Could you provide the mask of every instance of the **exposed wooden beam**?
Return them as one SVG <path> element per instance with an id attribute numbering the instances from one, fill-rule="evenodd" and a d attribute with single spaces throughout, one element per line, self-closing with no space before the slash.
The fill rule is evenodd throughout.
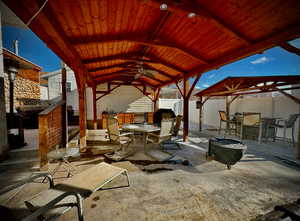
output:
<path id="1" fill-rule="evenodd" d="M 124 60 L 129 60 L 130 57 L 132 59 L 137 58 L 137 60 L 141 52 L 132 52 L 128 53 L 121 53 L 113 55 L 101 57 L 92 58 L 88 59 L 84 59 L 83 62 L 85 64 L 89 64 L 99 62 L 109 61 L 114 60 L 119 60 L 117 59 Z"/>
<path id="2" fill-rule="evenodd" d="M 87 70 L 90 72 L 96 72 L 109 69 L 114 68 L 127 66 L 126 65 L 134 64 L 134 62 L 123 62 L 121 63 L 112 65 L 100 67 L 89 69 Z"/>
<path id="3" fill-rule="evenodd" d="M 30 23 L 29 28 L 36 34 L 41 37 L 46 44 L 50 48 L 74 71 L 76 78 L 77 85 L 81 85 L 85 84 L 86 79 L 83 79 L 83 76 L 87 76 L 87 71 L 81 62 L 78 55 L 69 42 L 65 35 L 60 35 L 62 31 L 61 26 L 56 26 L 57 20 L 48 19 L 49 15 L 48 16 L 49 12 L 45 13 L 43 9 L 42 12 Z M 16 2 L 8 0 L 4 1 L 7 6 L 12 9 L 14 13 L 18 15 L 25 24 L 32 16 L 32 11 L 29 11 L 25 5 L 24 1 L 20 1 Z M 30 8 L 36 11 L 41 7 L 37 4 L 33 0 L 25 4 L 27 5 L 30 4 Z M 47 29 L 43 29 L 39 27 L 48 27 Z M 48 3 L 45 7 L 49 8 Z M 81 72 L 83 74 L 77 74 Z"/>
<path id="4" fill-rule="evenodd" d="M 131 85 L 134 87 L 139 90 L 142 94 L 148 98 L 153 102 L 154 101 L 149 95 L 145 94 L 143 90 L 138 87 L 139 86 Z"/>
<path id="5" fill-rule="evenodd" d="M 138 38 L 135 36 L 139 36 L 141 35 L 137 33 L 134 37 L 130 37 L 133 35 L 127 36 L 122 36 L 114 35 L 109 37 L 105 36 L 101 36 L 90 38 L 86 38 L 82 39 L 82 37 L 79 39 L 72 39 L 72 41 L 73 45 L 77 46 L 78 45 L 83 45 L 91 43 L 97 43 L 101 44 L 119 42 L 123 42 L 121 41 L 133 43 L 150 47 L 160 47 L 172 49 L 185 54 L 202 63 L 209 63 L 201 55 L 197 54 L 189 49 L 171 43 L 167 43 L 158 39 L 154 41 L 146 40 L 145 39 L 140 37 Z"/>
<path id="6" fill-rule="evenodd" d="M 184 95 L 178 84 L 178 82 L 175 83 L 175 84 L 179 91 L 182 97 L 184 97 Z"/>
<path id="7" fill-rule="evenodd" d="M 189 90 L 187 97 L 190 98 L 191 95 L 193 91 L 201 76 L 200 73 L 199 76 L 198 74 L 196 78 L 195 78 L 193 83 Z"/>
<path id="8" fill-rule="evenodd" d="M 84 77 L 86 82 L 87 81 L 90 80 L 88 72 L 86 68 L 83 64 L 80 58 L 80 55 L 70 43 L 70 39 L 69 38 L 66 34 L 60 23 L 55 15 L 55 9 L 52 4 L 53 3 L 49 2 L 46 7 L 47 7 L 47 10 L 42 10 L 41 13 L 43 13 L 46 17 L 49 22 L 52 26 L 54 30 L 58 33 L 58 37 L 62 40 L 71 53 L 72 57 L 72 61 L 70 61 L 71 67 L 74 65 L 75 66 L 76 66 L 86 74 L 82 77 Z M 44 1 L 39 1 L 39 7 L 41 7 L 44 3 Z"/>
<path id="9" fill-rule="evenodd" d="M 120 59 L 120 60 L 144 63 L 155 64 L 160 64 L 176 71 L 176 72 L 183 73 L 188 73 L 187 71 L 180 68 L 175 65 L 170 63 L 155 56 L 151 54 L 152 55 L 148 54 L 143 57 L 149 58 L 147 59 L 138 58 L 139 54 L 141 57 L 140 52 L 133 52 L 131 53 L 123 53 L 109 56 L 93 58 L 89 59 L 84 59 L 83 62 L 85 64 L 90 64 L 98 62 L 111 61 Z M 96 70 L 91 69 L 91 72 L 96 71 L 97 71 L 97 68 L 94 69 Z"/>
<path id="10" fill-rule="evenodd" d="M 97 101 L 103 97 L 109 94 L 113 91 L 121 86 L 123 84 L 120 84 L 116 86 L 110 90 L 106 93 L 97 98 L 96 97 L 96 101 Z"/>
<path id="11" fill-rule="evenodd" d="M 248 46 L 237 49 L 230 53 L 215 60 L 215 61 L 208 64 L 201 65 L 190 71 L 186 76 L 191 77 L 197 74 L 206 72 L 210 70 L 219 68 L 224 65 L 228 64 L 241 59 L 261 52 L 271 48 L 280 44 L 283 42 L 289 41 L 294 39 L 300 37 L 300 24 L 296 25 L 288 28 L 282 31 L 275 33 L 264 39 L 258 42 Z M 159 86 L 162 87 L 176 82 L 182 78 L 182 75 L 173 80 Z"/>
<path id="12" fill-rule="evenodd" d="M 285 92 L 284 90 L 277 88 L 278 91 L 284 95 L 292 100 L 299 105 L 300 105 L 300 99 L 290 94 Z"/>
<path id="13" fill-rule="evenodd" d="M 286 86 L 292 84 L 289 82 L 285 82 L 281 83 L 274 83 L 270 85 L 266 85 L 253 87 L 242 88 L 233 90 L 223 91 L 218 92 L 214 92 L 207 94 L 210 96 L 227 96 L 236 93 L 247 91 L 253 91 L 258 90 L 271 89 L 277 87 Z"/>
<path id="14" fill-rule="evenodd" d="M 299 56 L 300 56 L 300 49 L 286 42 L 285 43 L 281 43 L 280 46 L 282 48 L 286 50 Z"/>
<path id="15" fill-rule="evenodd" d="M 168 5 L 168 11 L 170 11 L 176 13 L 184 14 L 186 17 L 189 13 L 193 12 L 197 15 L 193 18 L 196 19 L 203 19 L 203 16 L 204 17 L 210 21 L 218 28 L 232 37 L 237 38 L 244 42 L 245 45 L 250 45 L 251 41 L 246 35 L 242 33 L 236 28 L 230 24 L 224 21 L 224 19 L 220 18 L 207 8 L 206 8 L 198 2 L 195 2 L 187 0 L 181 0 L 180 2 L 170 1 L 172 0 L 163 1 Z M 151 0 L 144 3 L 152 6 L 157 7 L 159 8 L 162 2 L 159 0 Z"/>

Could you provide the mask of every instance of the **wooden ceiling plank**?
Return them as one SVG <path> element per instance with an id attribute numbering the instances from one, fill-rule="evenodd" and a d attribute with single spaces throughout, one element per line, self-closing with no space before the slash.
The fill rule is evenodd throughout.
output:
<path id="1" fill-rule="evenodd" d="M 281 44 L 283 42 L 289 41 L 294 39 L 300 37 L 300 23 L 284 30 L 282 30 L 269 36 L 269 37 L 247 47 L 240 48 L 236 50 L 231 53 L 221 57 L 213 62 L 208 64 L 201 65 L 190 71 L 185 77 L 191 77 L 195 75 L 200 73 L 204 73 L 211 70 L 219 68 L 225 65 L 241 59 L 261 52 Z M 159 86 L 162 87 L 174 83 L 180 80 L 183 76 L 179 76 L 173 80 L 168 82 L 165 84 Z"/>
<path id="2" fill-rule="evenodd" d="M 88 71 L 79 58 L 80 58 L 80 56 L 73 46 L 70 44 L 70 40 L 63 29 L 60 23 L 55 15 L 54 11 L 55 11 L 50 3 L 46 4 L 47 10 L 43 10 L 42 12 L 46 17 L 49 23 L 53 26 L 54 30 L 58 33 L 58 35 L 62 40 L 71 52 L 72 53 L 74 62 L 78 65 L 79 69 L 81 69 L 85 74 L 85 78 L 88 82 L 89 78 Z M 43 2 L 40 2 L 40 7 L 42 6 Z"/>
<path id="3" fill-rule="evenodd" d="M 237 38 L 243 41 L 246 45 L 250 45 L 252 43 L 250 39 L 236 28 L 232 26 L 232 25 L 225 22 L 225 21 L 218 17 L 202 5 L 201 5 L 199 1 L 198 0 L 197 4 L 191 2 L 187 0 L 181 0 L 178 4 L 171 1 L 165 1 L 165 2 L 168 6 L 168 10 L 175 13 L 177 12 L 181 13 L 185 13 L 187 15 L 192 12 L 196 14 L 195 20 L 196 18 L 197 20 L 197 15 L 203 16 L 210 19 L 216 27 L 235 38 Z M 155 7 L 160 7 L 162 1 L 158 0 L 151 0 L 145 3 Z"/>
<path id="4" fill-rule="evenodd" d="M 116 35 L 108 37 L 104 36 L 89 38 L 84 39 L 86 40 L 78 39 L 71 39 L 72 45 L 77 46 L 79 45 L 83 45 L 93 43 L 105 44 L 108 43 L 122 42 L 122 41 L 134 43 L 150 47 L 160 47 L 172 49 L 185 54 L 203 63 L 207 64 L 208 62 L 206 59 L 201 56 L 197 54 L 196 54 L 190 50 L 185 48 L 183 48 L 175 44 L 167 43 L 157 40 L 155 41 L 143 40 L 143 38 L 129 37 L 133 35 L 128 36 L 128 37 L 123 35 L 121 36 L 114 36 Z M 133 36 L 141 36 L 138 33 Z"/>

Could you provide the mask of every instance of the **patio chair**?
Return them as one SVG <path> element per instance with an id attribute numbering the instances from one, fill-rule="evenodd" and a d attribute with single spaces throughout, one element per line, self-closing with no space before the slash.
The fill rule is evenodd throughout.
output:
<path id="1" fill-rule="evenodd" d="M 232 130 L 235 132 L 235 136 L 237 134 L 237 130 L 236 121 L 235 121 L 228 119 L 225 111 L 219 111 L 220 120 L 219 129 L 219 135 L 222 129 L 222 123 L 225 123 L 226 127 L 225 128 L 225 135 L 228 131 L 230 135 Z M 227 126 L 228 123 L 228 128 Z"/>
<path id="2" fill-rule="evenodd" d="M 118 126 L 118 120 L 114 118 L 108 118 L 107 123 L 107 125 L 108 135 L 111 143 L 120 145 L 120 150 L 121 148 L 123 152 L 125 152 L 125 148 L 129 148 L 128 147 L 132 142 L 134 142 L 134 133 L 130 132 L 122 133 L 121 132 Z"/>
<path id="3" fill-rule="evenodd" d="M 175 125 L 173 126 L 172 135 L 171 139 L 163 142 L 162 148 L 165 149 L 181 149 L 180 145 L 175 141 L 177 138 L 180 128 L 181 123 L 183 116 L 181 115 L 177 115 L 175 119 Z M 176 145 L 176 148 L 174 148 L 174 145 Z M 172 138 L 173 136 L 173 140 Z"/>
<path id="4" fill-rule="evenodd" d="M 286 130 L 289 128 L 293 129 L 292 130 L 292 144 L 294 147 L 295 143 L 294 133 L 295 129 L 295 124 L 297 120 L 300 115 L 300 114 L 291 114 L 287 120 L 279 119 L 277 123 L 273 125 L 276 129 L 274 140 L 276 139 L 277 129 L 279 128 L 283 128 L 283 139 L 286 140 L 287 140 L 286 135 Z M 281 123 L 282 122 L 284 123 Z"/>
<path id="5" fill-rule="evenodd" d="M 146 140 L 147 144 L 150 143 L 156 144 L 160 146 L 161 147 L 163 147 L 163 142 L 168 141 L 171 139 L 172 135 L 172 131 L 174 124 L 174 119 L 172 118 L 168 118 L 170 119 L 163 119 L 161 122 L 161 128 L 159 134 L 153 133 L 149 133 L 147 136 Z"/>
<path id="6" fill-rule="evenodd" d="M 84 221 L 83 210 L 83 200 L 89 197 L 93 193 L 99 190 L 105 190 L 117 188 L 129 187 L 130 185 L 129 178 L 126 170 L 103 162 L 88 169 L 59 184 L 54 185 L 51 175 L 40 174 L 24 180 L 6 188 L 0 191 L 0 194 L 3 194 L 30 182 L 32 182 L 38 178 L 46 176 L 49 180 L 50 188 L 41 192 L 25 201 L 26 206 L 32 214 L 22 219 L 22 221 L 45 220 L 55 220 L 73 207 L 77 207 L 78 219 L 80 221 Z M 127 184 L 115 187 L 104 188 L 104 186 L 120 175 L 126 175 Z"/>
<path id="7" fill-rule="evenodd" d="M 261 113 L 256 113 L 244 112 L 243 115 L 241 123 L 241 126 L 240 139 L 257 139 L 257 137 L 260 142 L 261 140 L 262 131 L 261 124 Z"/>

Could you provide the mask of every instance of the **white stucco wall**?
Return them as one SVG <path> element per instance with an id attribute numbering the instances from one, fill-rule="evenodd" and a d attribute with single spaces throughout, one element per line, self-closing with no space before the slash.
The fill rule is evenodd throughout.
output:
<path id="1" fill-rule="evenodd" d="M 42 86 L 40 86 L 40 99 L 43 100 L 48 100 L 48 87 Z"/>
<path id="2" fill-rule="evenodd" d="M 49 94 L 49 98 L 50 100 L 55 98 L 61 95 L 61 74 L 60 70 L 56 70 L 58 71 L 53 71 L 58 74 L 49 77 L 48 80 Z M 67 82 L 70 82 L 71 84 L 71 91 L 76 90 L 77 88 L 76 79 L 74 73 L 71 69 L 68 68 L 67 71 Z M 51 75 L 52 71 L 51 73 L 47 73 L 50 75 Z"/>
<path id="3" fill-rule="evenodd" d="M 299 113 L 299 106 L 295 102 L 288 98 L 284 96 L 277 96 L 275 97 L 253 97 L 241 98 L 234 100 L 231 106 L 230 114 L 234 114 L 236 112 L 257 112 L 261 113 L 262 117 L 273 117 L 286 119 L 292 114 Z M 219 110 L 225 110 L 225 99 L 208 99 L 204 105 L 203 110 L 203 128 L 219 128 Z M 190 130 L 199 130 L 199 109 L 196 109 L 196 101 L 190 101 L 189 104 L 190 105 L 189 112 L 189 126 Z M 178 101 L 178 99 L 160 99 L 160 107 L 169 106 L 167 107 L 172 108 L 170 104 L 174 104 L 174 107 L 178 106 L 182 108 L 182 101 Z M 296 123 L 295 137 L 297 141 L 298 127 L 299 118 Z M 287 129 L 287 137 L 291 139 L 291 129 Z M 282 136 L 283 132 L 280 128 L 277 135 Z"/>
<path id="4" fill-rule="evenodd" d="M 99 116 L 103 111 L 114 112 L 118 113 L 119 112 L 153 112 L 153 104 L 151 100 L 147 97 L 143 95 L 140 91 L 135 88 L 131 86 L 122 86 L 110 92 L 112 93 L 105 96 L 97 101 L 97 115 Z M 92 121 L 93 117 L 92 88 L 87 88 L 86 92 L 87 100 L 86 98 L 87 112 L 87 119 Z M 106 90 L 107 85 L 99 85 L 97 90 Z M 101 96 L 98 93 L 97 97 Z M 112 89 L 115 86 L 111 86 Z"/>

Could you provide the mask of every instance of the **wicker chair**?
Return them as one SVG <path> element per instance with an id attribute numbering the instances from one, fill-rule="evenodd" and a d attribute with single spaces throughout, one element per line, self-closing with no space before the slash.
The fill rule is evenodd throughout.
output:
<path id="1" fill-rule="evenodd" d="M 121 133 L 119 128 L 118 125 L 118 120 L 115 118 L 111 118 L 110 116 L 107 121 L 107 125 L 108 135 L 111 143 L 118 144 L 120 145 L 120 149 L 124 152 L 127 147 L 133 142 L 134 142 L 134 134 L 130 132 L 122 133 Z"/>
<path id="2" fill-rule="evenodd" d="M 291 114 L 287 120 L 283 120 L 281 119 L 275 124 L 271 126 L 274 126 L 276 129 L 274 141 L 276 138 L 277 127 L 278 128 L 283 128 L 283 139 L 286 140 L 287 140 L 286 135 L 286 129 L 291 128 L 292 130 L 292 144 L 294 147 L 295 143 L 294 133 L 295 129 L 295 124 L 297 120 L 300 115 L 300 114 Z M 282 122 L 283 122 L 283 124 L 279 123 Z"/>
<path id="3" fill-rule="evenodd" d="M 244 112 L 243 115 L 241 125 L 240 139 L 249 139 L 247 138 L 257 139 L 257 137 L 260 142 L 261 138 L 261 134 L 262 132 L 261 125 L 261 113 L 252 113 Z"/>

